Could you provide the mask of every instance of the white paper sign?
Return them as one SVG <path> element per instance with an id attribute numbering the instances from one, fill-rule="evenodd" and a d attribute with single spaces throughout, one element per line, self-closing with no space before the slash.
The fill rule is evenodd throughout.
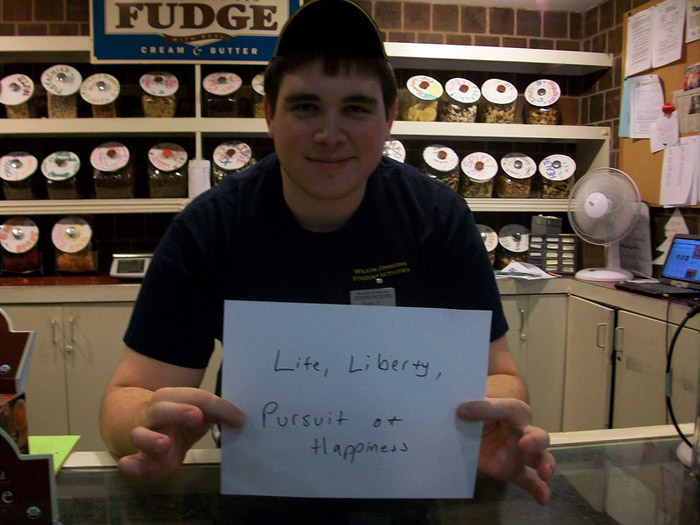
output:
<path id="1" fill-rule="evenodd" d="M 245 412 L 248 419 L 242 429 L 223 427 L 221 489 L 223 494 L 348 498 L 465 498 L 473 496 L 482 423 L 462 421 L 455 416 L 460 402 L 485 398 L 491 312 L 395 307 L 225 301 L 222 395 Z"/>

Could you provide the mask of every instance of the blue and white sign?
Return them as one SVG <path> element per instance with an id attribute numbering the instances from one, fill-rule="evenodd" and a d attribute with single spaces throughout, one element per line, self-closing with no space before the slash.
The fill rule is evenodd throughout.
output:
<path id="1" fill-rule="evenodd" d="M 286 20 L 300 6 L 300 0 L 180 0 L 176 2 L 107 0 L 93 0 L 91 17 L 93 41 L 93 61 L 186 62 L 218 62 L 265 63 L 271 59 L 278 36 Z"/>

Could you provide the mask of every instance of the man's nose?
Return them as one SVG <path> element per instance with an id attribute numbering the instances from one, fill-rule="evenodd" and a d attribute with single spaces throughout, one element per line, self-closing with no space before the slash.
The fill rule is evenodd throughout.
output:
<path id="1" fill-rule="evenodd" d="M 320 143 L 333 144 L 345 141 L 347 137 L 340 116 L 336 114 L 326 114 L 320 119 L 319 124 L 314 136 L 315 140 Z"/>

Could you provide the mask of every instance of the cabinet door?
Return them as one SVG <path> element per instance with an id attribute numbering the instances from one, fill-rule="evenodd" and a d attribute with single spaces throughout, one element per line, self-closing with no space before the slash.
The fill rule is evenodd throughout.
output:
<path id="1" fill-rule="evenodd" d="M 31 305 L 0 305 L 11 319 L 13 329 L 17 331 L 35 331 L 35 336 L 26 389 L 28 429 L 30 435 L 65 435 L 69 433 L 68 420 L 68 407 L 66 401 L 66 381 L 63 350 L 62 317 L 62 306 Z"/>
<path id="2" fill-rule="evenodd" d="M 561 431 L 561 426 L 565 352 L 566 342 L 566 307 L 567 297 L 563 295 L 543 295 L 511 295 L 502 297 L 502 303 L 509 326 L 507 337 L 510 350 L 527 387 L 533 415 L 533 423 L 549 431 Z"/>
<path id="3" fill-rule="evenodd" d="M 563 419 L 563 431 L 602 429 L 609 426 L 610 399 L 611 392 L 613 340 L 615 315 L 614 309 L 570 295 L 568 307 L 567 338 Z"/>
<path id="4" fill-rule="evenodd" d="M 665 400 L 666 390 L 666 379 L 665 375 L 667 344 L 676 328 L 664 322 L 621 310 L 618 315 L 618 330 L 620 330 L 615 376 L 615 386 L 613 412 L 613 427 L 623 427 L 660 425 L 668 423 Z M 700 334 L 693 330 L 683 329 L 674 349 L 672 399 L 677 420 L 681 422 L 690 422 L 694 420 L 698 375 L 698 349 L 700 345 Z"/>
<path id="5" fill-rule="evenodd" d="M 76 447 L 77 450 L 107 450 L 100 435 L 99 416 L 102 395 L 121 358 L 124 345 L 122 339 L 133 307 L 132 303 L 93 303 L 91 304 L 69 305 L 64 308 L 64 326 L 67 384 L 67 396 L 70 434 L 82 436 Z"/>

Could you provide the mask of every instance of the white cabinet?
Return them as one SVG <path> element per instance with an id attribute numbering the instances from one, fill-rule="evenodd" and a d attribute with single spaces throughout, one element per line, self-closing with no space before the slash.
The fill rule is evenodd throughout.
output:
<path id="1" fill-rule="evenodd" d="M 563 430 L 567 431 L 669 424 L 671 420 L 666 411 L 666 355 L 669 343 L 678 325 L 647 316 L 597 303 L 572 295 L 569 299 L 569 314 L 564 405 Z M 700 369 L 700 332 L 685 327 L 679 336 L 674 350 L 671 389 L 674 412 L 679 423 L 694 422 Z"/>
<path id="2" fill-rule="evenodd" d="M 564 387 L 567 297 L 565 294 L 537 294 L 533 295 L 502 295 L 503 308 L 509 323 L 508 344 L 517 366 L 523 377 L 528 390 L 533 416 L 533 423 L 549 431 L 560 431 L 562 426 L 562 406 Z"/>

